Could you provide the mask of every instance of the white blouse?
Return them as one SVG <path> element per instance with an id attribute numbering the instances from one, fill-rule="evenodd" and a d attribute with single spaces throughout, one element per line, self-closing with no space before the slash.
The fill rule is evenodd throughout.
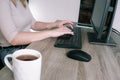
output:
<path id="1" fill-rule="evenodd" d="M 25 31 L 30 31 L 31 26 L 35 23 L 35 20 L 32 15 L 30 11 L 28 5 L 25 9 L 23 6 L 20 1 L 21 0 L 17 0 L 17 6 L 15 7 L 13 3 L 12 4 L 11 0 L 0 0 L 0 46 L 10 46 L 10 43 L 8 42 L 11 42 L 18 32 Z"/>

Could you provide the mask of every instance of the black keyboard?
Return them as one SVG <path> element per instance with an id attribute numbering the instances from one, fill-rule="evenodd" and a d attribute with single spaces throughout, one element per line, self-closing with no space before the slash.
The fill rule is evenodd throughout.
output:
<path id="1" fill-rule="evenodd" d="M 58 37 L 54 45 L 55 47 L 64 48 L 68 48 L 77 49 L 81 49 L 82 48 L 82 44 L 81 33 L 81 28 L 75 27 L 73 29 L 74 35 L 66 34 L 62 36 Z"/>

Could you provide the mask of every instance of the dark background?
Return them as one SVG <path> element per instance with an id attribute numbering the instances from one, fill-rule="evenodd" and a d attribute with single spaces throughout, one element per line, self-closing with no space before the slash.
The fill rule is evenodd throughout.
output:
<path id="1" fill-rule="evenodd" d="M 90 24 L 90 18 L 91 18 L 94 5 L 95 0 L 81 0 L 80 7 L 79 17 L 78 22 L 88 24 Z"/>

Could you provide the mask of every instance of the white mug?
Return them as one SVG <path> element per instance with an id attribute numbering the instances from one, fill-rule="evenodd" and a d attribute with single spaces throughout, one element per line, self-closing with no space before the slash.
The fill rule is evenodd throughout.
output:
<path id="1" fill-rule="evenodd" d="M 21 49 L 16 51 L 12 54 L 9 54 L 5 56 L 4 60 L 7 67 L 11 70 L 12 70 L 12 71 L 14 75 L 14 80 L 40 80 L 41 72 L 41 68 L 42 56 L 40 52 L 32 49 Z M 11 60 L 12 63 L 9 62 L 8 58 L 12 58 L 12 62 Z M 36 59 L 31 59 L 31 56 L 35 58 Z M 30 57 L 26 59 L 25 59 L 27 55 L 27 57 Z"/>

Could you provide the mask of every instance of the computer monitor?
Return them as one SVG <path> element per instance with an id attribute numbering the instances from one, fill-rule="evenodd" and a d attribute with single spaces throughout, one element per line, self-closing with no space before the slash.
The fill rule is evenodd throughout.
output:
<path id="1" fill-rule="evenodd" d="M 111 45 L 116 46 L 116 44 L 112 38 L 111 35 L 112 28 L 112 24 L 114 16 L 115 9 L 116 5 L 115 5 L 117 1 L 118 0 L 95 0 L 94 8 L 93 11 L 91 19 L 91 23 L 93 27 L 94 32 L 88 32 L 88 39 L 90 43 L 107 45 Z"/>

